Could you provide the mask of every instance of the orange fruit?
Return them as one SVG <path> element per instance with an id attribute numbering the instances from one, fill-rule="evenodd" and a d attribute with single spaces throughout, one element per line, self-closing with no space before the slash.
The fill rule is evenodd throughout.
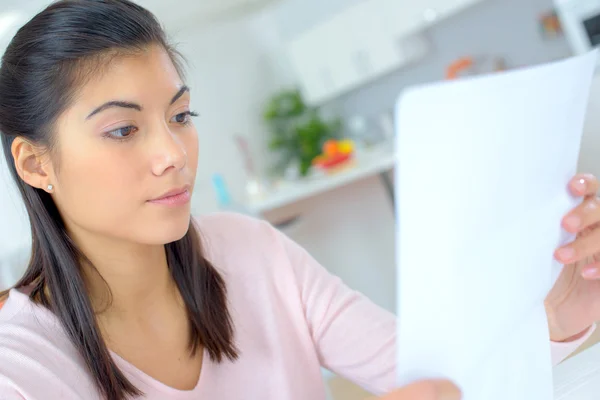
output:
<path id="1" fill-rule="evenodd" d="M 338 142 L 335 140 L 329 140 L 324 143 L 323 148 L 323 152 L 326 157 L 332 157 L 338 154 L 339 153 Z"/>

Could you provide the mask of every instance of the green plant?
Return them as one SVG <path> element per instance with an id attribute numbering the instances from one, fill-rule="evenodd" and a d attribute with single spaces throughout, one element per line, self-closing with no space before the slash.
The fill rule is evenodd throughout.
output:
<path id="1" fill-rule="evenodd" d="M 321 153 L 322 146 L 325 141 L 338 137 L 341 130 L 341 120 L 325 121 L 320 115 L 318 108 L 308 107 L 305 103 L 299 90 L 293 89 L 280 92 L 273 96 L 267 105 L 263 117 L 270 129 L 271 137 L 268 148 L 278 153 L 279 159 L 275 167 L 280 171 L 294 162 L 298 163 L 300 175 L 305 177 L 310 169 L 313 159 Z"/>

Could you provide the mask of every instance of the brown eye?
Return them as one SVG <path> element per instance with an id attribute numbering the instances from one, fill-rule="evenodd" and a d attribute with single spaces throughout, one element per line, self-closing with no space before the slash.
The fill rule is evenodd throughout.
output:
<path id="1" fill-rule="evenodd" d="M 189 111 L 187 111 L 178 114 L 171 119 L 171 122 L 177 123 L 182 125 L 186 125 L 190 123 L 191 121 L 191 117 L 197 116 L 197 114 L 193 112 Z"/>
<path id="2" fill-rule="evenodd" d="M 186 112 L 187 113 L 181 113 L 175 116 L 175 120 L 177 123 L 184 124 L 188 123 L 190 120 L 190 114 Z"/>
<path id="3" fill-rule="evenodd" d="M 112 138 L 117 139 L 125 139 L 130 137 L 135 133 L 137 129 L 133 126 L 128 126 L 120 128 L 107 132 L 104 136 Z"/>

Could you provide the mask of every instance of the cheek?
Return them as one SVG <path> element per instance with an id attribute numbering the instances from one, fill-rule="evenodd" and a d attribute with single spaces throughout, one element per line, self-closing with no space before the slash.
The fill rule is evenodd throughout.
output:
<path id="1" fill-rule="evenodd" d="M 184 141 L 184 145 L 186 150 L 187 158 L 188 165 L 191 171 L 190 171 L 195 178 L 198 163 L 199 143 L 198 136 L 194 128 L 190 135 L 186 135 Z"/>
<path id="2" fill-rule="evenodd" d="M 189 225 L 189 207 L 175 210 L 164 210 L 148 206 L 146 200 L 165 185 L 163 178 L 157 178 L 152 173 L 152 157 L 153 151 L 146 146 L 140 146 L 96 140 L 78 140 L 77 144 L 73 141 L 66 146 L 60 146 L 61 168 L 58 173 L 56 190 L 54 195 L 55 201 L 68 227 L 72 230 L 77 228 L 107 236 L 147 243 L 167 243 L 178 239 L 186 232 Z M 181 172 L 187 180 L 194 182 L 198 159 L 198 136 L 193 128 L 179 136 L 181 145 L 185 150 L 187 157 L 186 169 Z"/>
<path id="3" fill-rule="evenodd" d="M 135 214 L 140 202 L 136 200 L 142 196 L 138 192 L 144 177 L 139 167 L 141 163 L 135 160 L 135 155 L 131 154 L 127 157 L 122 156 L 121 151 L 111 151 L 113 146 L 100 145 L 89 147 L 76 153 L 71 152 L 62 156 L 62 163 L 58 178 L 58 186 L 56 192 L 56 202 L 64 218 L 78 225 L 94 231 L 107 232 L 114 232 L 116 227 L 126 225 Z"/>

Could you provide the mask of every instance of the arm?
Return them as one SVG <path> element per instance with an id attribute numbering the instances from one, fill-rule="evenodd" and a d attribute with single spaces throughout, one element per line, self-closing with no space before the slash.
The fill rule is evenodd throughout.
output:
<path id="1" fill-rule="evenodd" d="M 284 235 L 278 234 L 283 242 L 284 249 L 291 264 L 303 305 L 306 319 L 322 366 L 376 394 L 381 394 L 394 390 L 396 362 L 396 316 L 377 306 L 361 294 L 350 289 L 338 278 L 328 272 L 302 248 Z M 582 335 L 566 342 L 551 342 L 552 358 L 553 365 L 557 365 L 588 340 L 595 330 L 595 325 Z"/>
<path id="2" fill-rule="evenodd" d="M 4 390 L 4 388 L 0 387 L 0 398 L 4 400 L 27 400 L 18 393 L 13 391 Z"/>
<path id="3" fill-rule="evenodd" d="M 412 384 L 396 391 L 386 396 L 379 399 L 380 400 L 461 400 L 461 395 L 460 390 L 452 383 L 445 381 L 425 381 Z"/>
<path id="4" fill-rule="evenodd" d="M 338 278 L 330 274 L 303 249 L 284 235 L 280 235 L 286 253 L 291 265 L 304 309 L 305 317 L 318 355 L 322 366 L 352 381 L 375 394 L 381 394 L 389 392 L 395 388 L 396 352 L 396 317 L 391 313 L 377 306 L 364 296 L 350 289 Z"/>
<path id="5" fill-rule="evenodd" d="M 18 392 L 10 382 L 9 378 L 0 375 L 0 399 L 5 400 L 25 400 L 25 397 Z"/>

